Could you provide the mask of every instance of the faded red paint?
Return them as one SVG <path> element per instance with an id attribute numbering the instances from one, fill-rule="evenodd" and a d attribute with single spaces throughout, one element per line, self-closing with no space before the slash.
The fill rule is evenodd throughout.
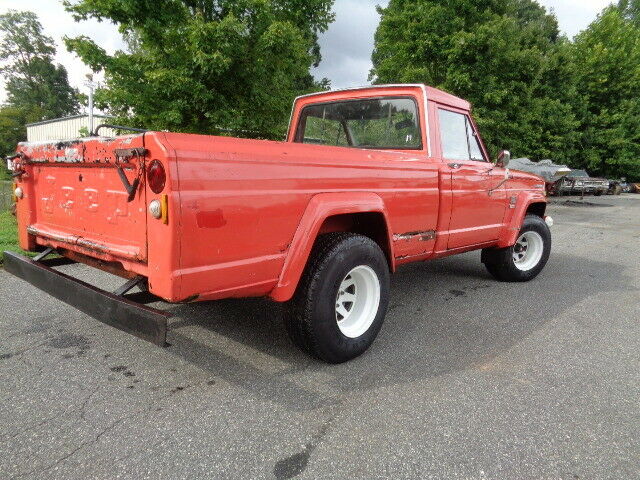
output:
<path id="1" fill-rule="evenodd" d="M 24 158 L 19 161 L 26 174 L 16 180 L 26 194 L 17 203 L 20 245 L 27 250 L 45 244 L 108 263 L 109 270 L 129 277 L 132 271 L 148 277 L 150 291 L 169 301 L 267 295 L 281 302 L 292 296 L 318 233 L 362 229 L 381 245 L 393 271 L 399 264 L 435 258 L 494 245 L 511 246 L 529 205 L 545 202 L 544 182 L 536 176 L 514 171 L 505 183 L 505 171 L 486 162 L 466 161 L 456 169 L 441 154 L 437 108 L 442 107 L 468 115 L 470 103 L 433 88 L 409 85 L 326 92 L 297 99 L 292 113 L 291 128 L 286 143 L 233 138 L 157 132 L 106 139 L 87 139 L 76 142 L 19 145 Z M 423 150 L 387 151 L 293 143 L 293 134 L 301 109 L 308 104 L 335 100 L 405 95 L 416 98 L 422 125 Z M 115 167 L 115 150 L 146 148 L 146 155 L 121 159 L 130 184 L 137 176 L 142 184 L 130 203 Z M 143 166 L 154 160 L 162 161 L 167 177 L 163 192 L 155 195 L 146 184 Z M 152 200 L 160 200 L 162 194 L 168 195 L 168 224 L 151 216 L 147 207 Z"/>

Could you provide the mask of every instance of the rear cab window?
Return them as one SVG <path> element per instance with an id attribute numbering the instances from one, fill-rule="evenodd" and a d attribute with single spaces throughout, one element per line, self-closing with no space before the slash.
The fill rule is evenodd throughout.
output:
<path id="1" fill-rule="evenodd" d="M 399 96 L 335 101 L 308 105 L 303 108 L 300 115 L 294 141 L 298 143 L 302 143 L 370 149 L 411 150 L 421 150 L 423 146 L 418 104 L 415 99 L 409 96 Z"/>
<path id="2" fill-rule="evenodd" d="M 438 108 L 438 115 L 443 158 L 447 160 L 472 161 L 478 161 L 487 162 L 481 146 L 476 132 L 468 115 L 441 108 Z"/>

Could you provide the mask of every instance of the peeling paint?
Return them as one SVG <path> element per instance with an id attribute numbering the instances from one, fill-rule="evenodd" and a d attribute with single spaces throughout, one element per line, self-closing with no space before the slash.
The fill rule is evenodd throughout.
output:
<path id="1" fill-rule="evenodd" d="M 413 241 L 411 240 L 425 241 L 434 240 L 436 237 L 436 230 L 428 230 L 426 231 L 414 231 L 398 234 L 393 234 L 393 240 L 397 242 L 400 241 Z"/>

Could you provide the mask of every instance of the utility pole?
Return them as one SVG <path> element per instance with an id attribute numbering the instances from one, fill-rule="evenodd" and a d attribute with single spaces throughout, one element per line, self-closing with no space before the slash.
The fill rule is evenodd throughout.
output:
<path id="1" fill-rule="evenodd" d="M 93 100 L 94 89 L 99 85 L 93 81 L 93 74 L 86 74 L 87 81 L 83 84 L 89 88 L 88 105 L 89 134 L 92 135 L 94 131 Z"/>

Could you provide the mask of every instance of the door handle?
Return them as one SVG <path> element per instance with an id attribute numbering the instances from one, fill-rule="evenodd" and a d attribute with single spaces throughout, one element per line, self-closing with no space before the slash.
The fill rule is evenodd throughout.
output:
<path id="1" fill-rule="evenodd" d="M 460 163 L 448 163 L 448 166 L 453 169 L 457 169 L 461 167 L 463 165 Z"/>

